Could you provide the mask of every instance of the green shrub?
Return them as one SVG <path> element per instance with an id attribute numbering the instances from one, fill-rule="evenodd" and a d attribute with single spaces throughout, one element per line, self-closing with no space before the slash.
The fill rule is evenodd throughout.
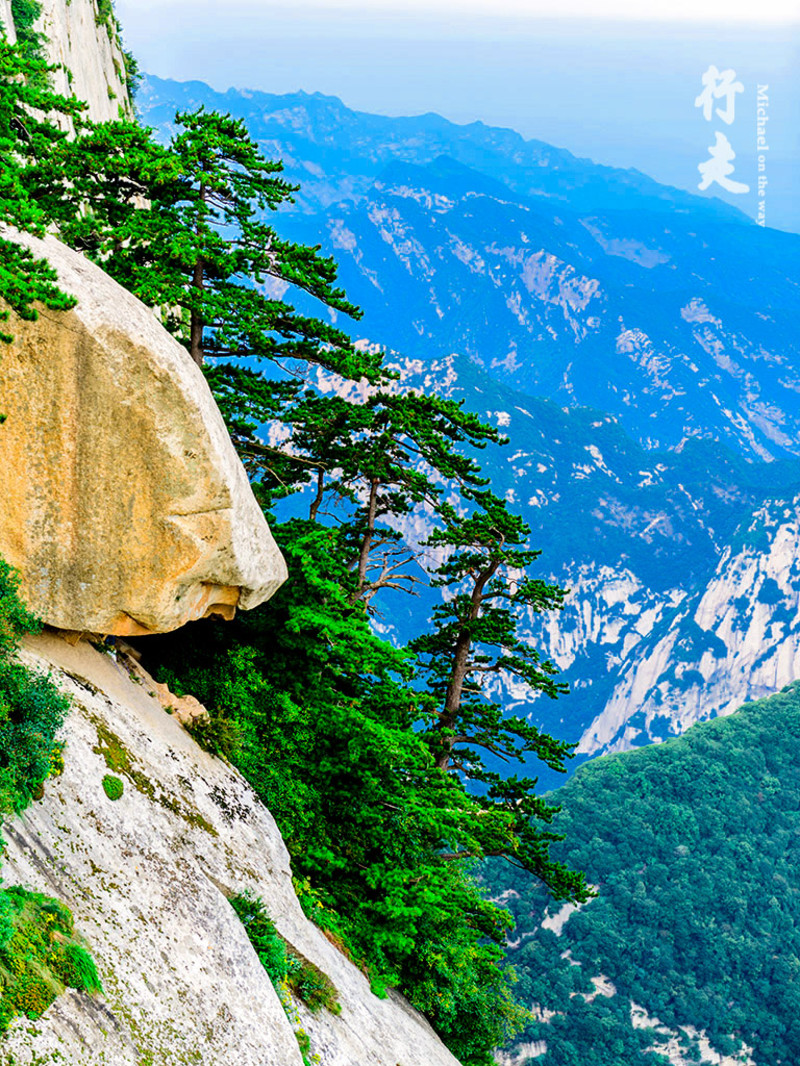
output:
<path id="1" fill-rule="evenodd" d="M 45 36 L 33 29 L 34 25 L 41 15 L 42 11 L 42 6 L 39 0 L 11 0 L 11 13 L 18 42 L 29 53 L 41 58 L 44 53 Z"/>
<path id="2" fill-rule="evenodd" d="M 24 605 L 18 595 L 19 574 L 0 557 L 0 655 L 4 656 L 16 650 L 23 635 L 30 632 L 38 632 L 41 626 L 37 619 Z"/>
<path id="3" fill-rule="evenodd" d="M 205 750 L 214 756 L 229 760 L 237 753 L 241 746 L 241 732 L 236 723 L 217 712 L 213 712 L 205 716 L 201 716 L 186 726 L 195 741 Z"/>
<path id="4" fill-rule="evenodd" d="M 123 795 L 124 789 L 124 784 L 121 779 L 112 775 L 105 775 L 102 780 L 102 786 L 107 797 L 113 801 L 118 800 Z"/>
<path id="5" fill-rule="evenodd" d="M 131 99 L 134 100 L 137 94 L 142 78 L 142 74 L 138 63 L 134 55 L 129 51 L 124 51 L 125 71 L 125 77 L 127 89 Z"/>
<path id="6" fill-rule="evenodd" d="M 50 680 L 18 662 L 0 656 L 0 814 L 21 813 L 51 771 L 56 748 L 55 735 L 62 724 L 69 706 L 67 699 Z"/>
<path id="7" fill-rule="evenodd" d="M 40 625 L 21 602 L 18 595 L 19 578 L 6 562 L 0 559 L 0 814 L 19 813 L 26 807 L 58 763 L 61 750 L 54 737 L 63 722 L 69 707 L 68 700 L 49 679 L 16 660 L 14 654 L 24 633 L 37 631 Z"/>
<path id="8" fill-rule="evenodd" d="M 0 951 L 0 1033 L 4 1032 L 16 1016 L 37 1019 L 67 986 L 90 994 L 103 991 L 94 963 L 87 951 L 75 941 L 73 919 L 70 910 L 58 901 L 14 886 L 0 892 L 0 912 L 3 918 L 3 942 Z"/>
<path id="9" fill-rule="evenodd" d="M 329 979 L 317 966 L 290 949 L 288 953 L 289 967 L 286 981 L 293 993 L 313 1012 L 325 1009 L 336 1015 L 341 1014 L 341 1006 L 338 1001 L 335 987 Z"/>
<path id="10" fill-rule="evenodd" d="M 261 901 L 253 898 L 248 893 L 234 897 L 229 901 L 243 925 L 263 967 L 276 987 L 286 980 L 288 969 L 288 963 L 286 945 L 277 932 Z"/>
<path id="11" fill-rule="evenodd" d="M 44 780 L 63 771 L 63 744 L 54 740 L 69 708 L 68 700 L 50 680 L 14 658 L 23 634 L 39 630 L 39 624 L 18 597 L 18 574 L 0 558 L 0 816 L 21 813 L 43 790 Z M 0 889 L 0 1033 L 4 1032 L 17 1015 L 36 1019 L 67 986 L 90 993 L 102 991 L 95 965 L 85 948 L 76 942 L 71 910 L 58 901 L 18 887 Z"/>
<path id="12" fill-rule="evenodd" d="M 118 32 L 118 24 L 114 12 L 112 0 L 98 0 L 97 5 L 97 12 L 95 18 L 96 25 L 106 27 L 111 38 L 115 37 L 115 31 Z"/>
<path id="13" fill-rule="evenodd" d="M 15 30 L 18 36 L 30 30 L 42 13 L 42 4 L 36 0 L 11 0 L 11 9 Z"/>
<path id="14" fill-rule="evenodd" d="M 72 943 L 65 946 L 62 956 L 63 961 L 59 974 L 65 985 L 91 993 L 97 993 L 102 992 L 102 986 L 94 961 L 85 948 L 78 944 Z"/>
<path id="15" fill-rule="evenodd" d="M 278 990 L 284 984 L 314 1013 L 324 1008 L 335 1014 L 339 1014 L 341 1009 L 333 983 L 320 969 L 293 949 L 279 934 L 267 913 L 262 901 L 246 893 L 235 897 L 230 902 L 242 922 L 261 963 Z"/>

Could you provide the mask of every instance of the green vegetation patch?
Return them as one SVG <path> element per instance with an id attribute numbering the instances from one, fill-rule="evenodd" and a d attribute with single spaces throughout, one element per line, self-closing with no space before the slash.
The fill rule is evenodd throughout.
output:
<path id="1" fill-rule="evenodd" d="M 97 731 L 98 743 L 92 750 L 103 757 L 109 770 L 115 773 L 121 773 L 131 776 L 133 772 L 133 767 L 129 754 L 118 737 L 102 723 L 96 720 L 94 724 Z M 150 792 L 143 780 L 141 790 L 146 792 Z"/>
<path id="2" fill-rule="evenodd" d="M 298 952 L 277 932 L 261 900 L 246 893 L 230 899 L 231 904 L 242 923 L 262 965 L 278 991 L 285 987 L 313 1012 L 325 1009 L 337 1015 L 342 1012 L 335 987 L 330 979 L 315 965 Z"/>
<path id="3" fill-rule="evenodd" d="M 112 775 L 105 775 L 102 780 L 102 786 L 107 797 L 113 801 L 120 799 L 124 791 L 124 782 L 119 778 Z"/>
<path id="4" fill-rule="evenodd" d="M 72 914 L 65 905 L 39 894 L 14 887 L 3 891 L 0 897 L 0 927 L 2 931 L 2 946 L 0 950 L 0 1033 L 5 1032 L 13 1019 L 18 1016 L 37 1019 L 66 987 L 92 993 L 102 992 L 102 988 L 94 962 L 86 950 L 75 938 Z"/>
<path id="5" fill-rule="evenodd" d="M 11 13 L 17 38 L 20 48 L 27 52 L 27 54 L 43 61 L 45 36 L 34 29 L 35 24 L 42 14 L 42 6 L 39 0 L 11 0 Z"/>
<path id="6" fill-rule="evenodd" d="M 187 807 L 163 790 L 157 790 L 151 779 L 141 770 L 135 766 L 131 756 L 118 736 L 99 718 L 92 716 L 92 721 L 97 733 L 98 743 L 92 750 L 103 758 L 107 767 L 113 774 L 126 776 L 136 790 L 153 802 L 158 804 L 184 820 L 190 825 L 201 828 L 212 836 L 218 836 L 216 828 L 195 809 Z"/>
<path id="7" fill-rule="evenodd" d="M 20 662 L 15 654 L 24 633 L 38 631 L 39 624 L 18 599 L 18 575 L 0 558 L 0 815 L 17 814 L 24 810 L 38 792 L 46 778 L 63 764 L 62 748 L 54 738 L 69 709 L 69 702 L 62 692 L 46 677 Z"/>
<path id="8" fill-rule="evenodd" d="M 109 33 L 109 38 L 113 40 L 120 32 L 120 26 L 115 14 L 112 0 L 96 0 L 96 10 L 95 21 L 96 25 L 105 27 Z"/>
<path id="9" fill-rule="evenodd" d="M 536 1060 L 537 1066 L 627 1066 L 634 1061 L 645 1066 L 659 1062 L 657 1033 L 631 1027 L 632 1001 L 670 1028 L 691 1026 L 706 1031 L 714 1048 L 725 1056 L 740 1053 L 743 1042 L 751 1046 L 757 1066 L 800 1062 L 800 762 L 800 684 L 775 696 L 745 706 L 732 716 L 696 726 L 683 736 L 649 748 L 602 758 L 585 766 L 556 794 L 563 807 L 553 826 L 568 839 L 554 850 L 565 859 L 584 868 L 600 894 L 568 920 L 560 936 L 539 926 L 549 903 L 540 888 L 521 872 L 487 863 L 485 879 L 492 896 L 503 893 L 517 920 L 516 945 L 506 953 L 518 972 L 521 998 L 556 1014 L 547 1022 L 533 1022 L 517 1041 L 546 1040 L 548 1052 Z M 590 978 L 603 974 L 615 985 L 617 995 L 592 997 Z"/>
<path id="10" fill-rule="evenodd" d="M 22 636 L 40 627 L 18 598 L 18 575 L 0 558 L 0 816 L 20 814 L 34 798 L 42 796 L 44 779 L 63 772 L 63 745 L 54 738 L 70 707 L 67 699 L 51 681 L 15 658 Z M 0 1033 L 4 1032 L 17 1015 L 36 1019 L 67 986 L 93 994 L 102 990 L 94 962 L 75 936 L 71 912 L 62 903 L 16 886 L 0 890 Z"/>
<path id="11" fill-rule="evenodd" d="M 242 740 L 241 731 L 235 722 L 229 718 L 215 711 L 199 717 L 195 719 L 187 725 L 187 729 L 198 745 L 213 756 L 230 761 L 240 751 Z"/>

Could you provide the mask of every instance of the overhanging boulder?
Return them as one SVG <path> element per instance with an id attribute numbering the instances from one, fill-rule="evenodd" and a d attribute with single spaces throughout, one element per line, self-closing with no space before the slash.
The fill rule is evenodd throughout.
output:
<path id="1" fill-rule="evenodd" d="M 67 312 L 41 311 L 37 322 L 23 322 L 13 315 L 6 328 L 16 339 L 0 350 L 0 472 L 4 494 L 0 510 L 0 554 L 22 573 L 22 594 L 33 611 L 46 622 L 62 629 L 124 635 L 165 632 L 212 613 L 230 618 L 237 607 L 249 609 L 268 599 L 286 578 L 286 569 L 201 371 L 145 306 L 82 256 L 50 237 L 42 241 L 26 236 L 18 239 L 56 267 L 61 288 L 79 298 L 77 307 Z"/>

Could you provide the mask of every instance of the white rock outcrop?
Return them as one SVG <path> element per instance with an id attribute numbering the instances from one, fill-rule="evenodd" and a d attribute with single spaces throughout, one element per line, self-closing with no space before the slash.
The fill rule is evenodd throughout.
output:
<path id="1" fill-rule="evenodd" d="M 46 50 L 50 64 L 61 68 L 53 74 L 54 89 L 67 96 L 73 94 L 88 105 L 88 116 L 95 122 L 111 121 L 132 115 L 132 106 L 127 87 L 124 54 L 113 13 L 102 18 L 97 0 L 42 0 L 42 16 L 36 27 L 46 36 Z"/>
<path id="2" fill-rule="evenodd" d="M 238 606 L 247 610 L 266 600 L 286 578 L 286 569 L 202 372 L 147 308 L 87 259 L 54 240 L 16 237 L 57 270 L 61 289 L 78 297 L 77 307 L 67 312 L 42 311 L 37 322 L 8 321 L 15 341 L 0 353 L 0 468 L 3 472 L 3 506 L 0 510 L 0 554 L 21 572 L 23 598 L 41 619 L 61 629 L 123 635 L 168 631 L 211 613 L 229 618 Z"/>
<path id="3" fill-rule="evenodd" d="M 777 500 L 761 506 L 743 521 L 735 539 L 724 551 L 706 586 L 672 604 L 673 610 L 663 610 L 645 639 L 633 645 L 619 667 L 610 699 L 582 736 L 579 751 L 592 755 L 624 750 L 647 741 L 681 734 L 697 722 L 732 713 L 745 702 L 773 694 L 800 676 L 800 495 L 790 500 Z"/>
<path id="4" fill-rule="evenodd" d="M 0 0 L 0 26 L 4 31 L 8 39 L 13 43 L 16 41 L 16 34 L 12 15 L 11 4 L 11 0 Z"/>
<path id="5" fill-rule="evenodd" d="M 4 828 L 3 879 L 59 898 L 73 909 L 76 925 L 94 953 L 105 992 L 96 999 L 72 992 L 62 995 L 35 1024 L 18 1019 L 0 1046 L 0 1066 L 67 1063 L 71 1066 L 176 1066 L 196 1062 L 208 1066 L 303 1066 L 294 1031 L 301 1024 L 323 1066 L 459 1066 L 425 1021 L 398 996 L 380 999 L 371 994 L 367 979 L 303 915 L 292 888 L 288 854 L 272 817 L 236 770 L 203 752 L 143 684 L 135 684 L 122 663 L 82 642 L 74 647 L 52 633 L 28 639 L 25 660 L 51 670 L 75 703 L 64 729 L 65 771 L 47 782 L 44 798 Z M 299 1012 L 300 1021 L 290 1021 L 226 897 L 247 890 L 262 898 L 280 933 L 334 982 L 342 1014 Z M 102 751 L 111 745 L 125 763 L 123 797 L 112 803 L 101 786 L 109 770 Z"/>

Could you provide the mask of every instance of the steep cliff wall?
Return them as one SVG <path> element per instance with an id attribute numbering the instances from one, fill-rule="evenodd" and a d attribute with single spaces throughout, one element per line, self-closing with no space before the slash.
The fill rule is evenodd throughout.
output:
<path id="1" fill-rule="evenodd" d="M 132 105 L 127 86 L 126 67 L 119 30 L 109 4 L 101 8 L 96 0 L 42 0 L 42 14 L 34 28 L 44 35 L 44 52 L 49 63 L 60 68 L 53 75 L 53 88 L 66 96 L 75 95 L 89 105 L 88 115 L 95 121 L 108 121 L 132 114 Z M 16 39 L 11 0 L 0 0 L 0 19 L 12 40 Z"/>
<path id="2" fill-rule="evenodd" d="M 703 588 L 663 606 L 642 639 L 630 631 L 637 604 L 628 605 L 628 629 L 621 634 L 631 646 L 614 662 L 609 648 L 609 672 L 615 674 L 613 690 L 603 710 L 584 733 L 579 750 L 591 754 L 620 750 L 682 732 L 700 720 L 731 713 L 744 702 L 771 694 L 797 679 L 800 645 L 800 497 L 762 506 L 744 521 L 734 541 L 726 548 L 712 577 Z"/>
<path id="3" fill-rule="evenodd" d="M 12 43 L 16 41 L 16 35 L 11 8 L 11 0 L 0 0 L 0 21 Z"/>
<path id="4" fill-rule="evenodd" d="M 294 1032 L 304 1029 L 322 1066 L 458 1066 L 424 1020 L 396 996 L 381 1000 L 372 994 L 367 980 L 303 915 L 292 888 L 288 854 L 272 817 L 236 770 L 202 751 L 153 695 L 147 678 L 83 642 L 73 647 L 54 634 L 29 639 L 24 658 L 49 669 L 75 705 L 64 729 L 65 767 L 62 775 L 47 782 L 44 798 L 3 830 L 9 845 L 3 859 L 3 879 L 31 886 L 67 902 L 96 959 L 106 994 L 94 999 L 75 993 L 64 994 L 35 1024 L 17 1023 L 0 1045 L 0 1066 L 64 1063 L 77 1066 L 203 1063 L 207 1066 L 303 1066 Z M 342 1011 L 338 1016 L 323 1009 L 314 1015 L 297 1003 L 290 1021 L 227 898 L 247 890 L 262 898 L 281 935 L 332 980 Z M 111 761 L 124 784 L 123 796 L 112 802 L 101 787 Z"/>
<path id="5" fill-rule="evenodd" d="M 71 91 L 89 105 L 89 116 L 96 121 L 108 121 L 131 113 L 132 109 L 126 81 L 125 63 L 119 31 L 109 3 L 101 11 L 98 0 L 42 0 L 43 11 L 40 27 L 47 40 L 47 51 L 50 62 L 64 67 L 63 71 L 54 75 L 54 88 L 68 96 Z"/>

